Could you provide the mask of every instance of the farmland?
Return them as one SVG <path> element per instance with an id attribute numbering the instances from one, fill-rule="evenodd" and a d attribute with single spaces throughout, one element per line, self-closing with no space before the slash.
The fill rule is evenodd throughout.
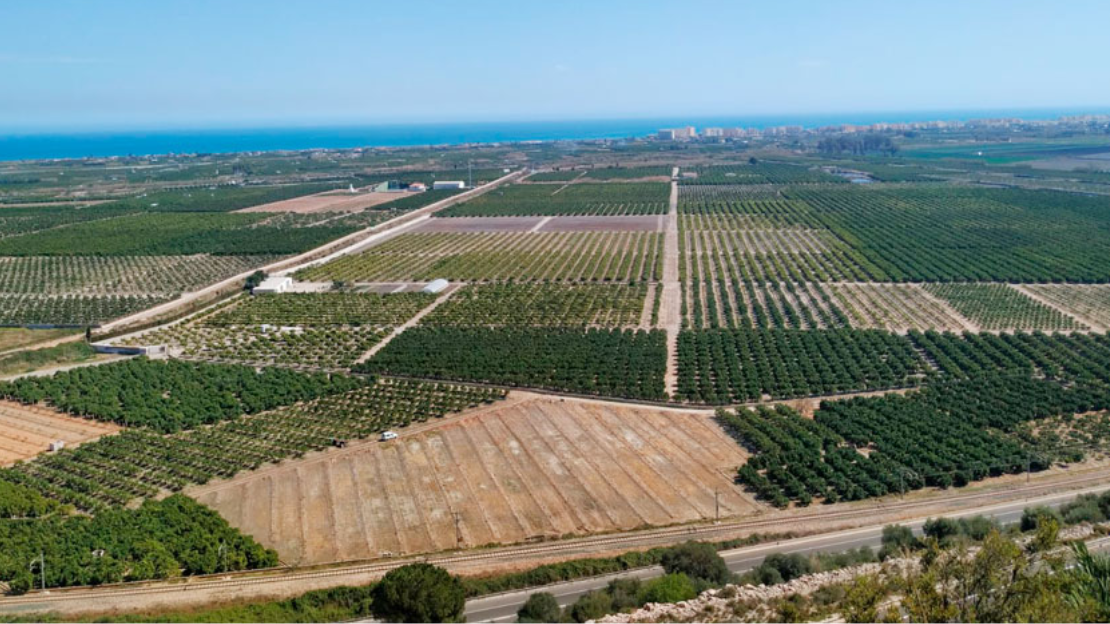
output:
<path id="1" fill-rule="evenodd" d="M 715 517 L 714 490 L 719 492 L 722 517 L 750 513 L 756 507 L 732 485 L 728 472 L 743 462 L 746 453 L 727 438 L 708 416 L 571 400 L 532 397 L 491 407 L 386 445 L 362 446 L 318 456 L 192 491 L 198 500 L 217 510 L 235 526 L 278 551 L 285 560 L 304 564 L 379 557 L 383 552 L 406 554 L 631 528 L 648 525 L 665 525 Z M 454 514 L 458 514 L 458 543 Z"/>
<path id="2" fill-rule="evenodd" d="M 374 436 L 385 430 L 420 423 L 503 398 L 501 391 L 436 384 L 398 381 L 357 385 L 354 390 L 235 419 L 216 422 L 213 426 L 181 431 L 173 435 L 161 435 L 147 428 L 131 429 L 61 453 L 46 456 L 0 472 L 0 480 L 33 488 L 49 498 L 93 513 L 128 504 L 135 499 L 153 496 L 163 489 L 176 492 L 188 486 L 206 483 L 214 478 L 230 478 L 243 471 L 333 446 L 336 440 L 354 440 Z"/>
<path id="3" fill-rule="evenodd" d="M 467 153 L 437 147 L 410 161 L 408 148 L 233 158 L 236 175 L 267 176 L 267 185 L 206 182 L 175 191 L 154 183 L 91 201 L 0 209 L 0 324 L 96 325 L 281 261 L 272 277 L 293 276 L 288 292 L 252 295 L 236 283 L 172 321 L 92 334 L 115 346 L 168 346 L 165 360 L 98 356 L 80 339 L 31 352 L 66 333 L 11 334 L 12 361 L 93 365 L 0 383 L 0 551 L 9 539 L 32 541 L 11 515 L 84 545 L 95 522 L 151 527 L 156 540 L 170 541 L 180 516 L 204 523 L 203 537 L 235 543 L 232 568 L 258 567 L 279 553 L 286 564 L 321 564 L 683 524 L 713 518 L 716 493 L 725 517 L 829 503 L 946 489 L 1103 456 L 1110 406 L 1110 200 L 1106 196 L 973 185 L 972 167 L 855 155 L 827 159 L 801 138 L 784 150 L 751 144 L 641 141 L 506 147 L 480 165 L 478 180 L 501 176 L 505 167 L 547 169 L 407 223 L 293 262 L 290 256 L 458 193 L 442 190 L 377 197 L 330 190 L 394 180 L 466 179 Z M 68 567 L 56 584 L 154 577 L 165 557 L 132 560 L 100 575 L 94 561 Z M 168 547 L 183 574 L 214 571 L 212 549 Z M 858 168 L 876 179 L 858 186 L 825 171 Z M 146 177 L 191 179 L 188 171 L 155 169 Z M 418 291 L 440 277 L 452 283 L 437 295 Z M 231 163 L 211 155 L 205 181 Z M 61 453 L 41 452 L 55 438 L 68 441 Z M 0 555 L 0 581 L 26 569 L 5 568 Z M 401 438 L 377 441 L 389 429 Z"/>
<path id="4" fill-rule="evenodd" d="M 954 309 L 984 329 L 993 330 L 1009 329 L 1050 331 L 1084 329 L 1082 324 L 1055 309 L 1034 300 L 1005 284 L 936 284 L 924 287 L 932 294 L 950 303 Z"/>
<path id="5" fill-rule="evenodd" d="M 657 279 L 662 267 L 662 236 L 654 233 L 412 233 L 403 234 L 360 253 L 342 257 L 329 263 L 300 271 L 297 279 L 354 282 L 396 281 L 424 281 L 441 278 L 457 281 L 488 281 L 512 279 L 518 281 L 623 281 L 632 282 Z"/>
<path id="6" fill-rule="evenodd" d="M 50 443 L 61 440 L 71 447 L 92 439 L 120 431 L 118 426 L 73 417 L 42 407 L 21 405 L 10 401 L 0 401 L 0 466 L 7 466 L 17 461 L 28 459 L 48 450 Z"/>
<path id="7" fill-rule="evenodd" d="M 421 321 L 424 326 L 469 326 L 610 327 L 627 327 L 640 325 L 647 289 L 644 284 L 484 284 L 467 286 Z"/>
<path id="8" fill-rule="evenodd" d="M 662 183 L 628 183 L 624 184 L 574 184 L 563 187 L 534 184 L 516 184 L 492 191 L 470 201 L 453 206 L 439 213 L 440 217 L 539 216 L 586 215 L 612 216 L 646 214 L 660 214 L 665 212 L 669 186 Z"/>
<path id="9" fill-rule="evenodd" d="M 357 371 L 435 379 L 484 382 L 504 385 L 561 390 L 582 394 L 649 399 L 662 399 L 664 394 L 663 377 L 666 370 L 664 336 L 660 331 L 547 329 L 537 328 L 489 328 L 417 327 L 404 332 L 373 358 L 357 366 Z"/>

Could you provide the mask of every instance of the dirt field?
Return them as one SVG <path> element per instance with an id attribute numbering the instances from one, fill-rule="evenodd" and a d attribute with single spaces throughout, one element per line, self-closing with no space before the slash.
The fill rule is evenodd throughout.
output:
<path id="1" fill-rule="evenodd" d="M 0 466 L 8 466 L 16 461 L 33 457 L 47 450 L 50 443 L 57 440 L 64 440 L 69 447 L 109 434 L 117 432 L 121 429 L 114 425 L 70 417 L 46 408 L 25 406 L 7 401 L 0 401 Z"/>
<path id="2" fill-rule="evenodd" d="M 300 197 L 251 207 L 235 211 L 244 213 L 259 212 L 286 212 L 305 213 L 328 212 L 356 212 L 407 196 L 409 194 L 399 192 L 395 193 L 377 192 L 361 193 L 353 195 L 349 193 L 330 191 L 326 193 Z"/>
<path id="3" fill-rule="evenodd" d="M 601 404 L 597 402 L 526 395 L 505 405 L 494 406 L 386 444 L 374 443 L 328 453 L 192 491 L 191 495 L 220 512 L 228 521 L 280 553 L 284 562 L 305 564 L 371 558 L 387 553 L 420 553 L 456 548 L 456 513 L 463 547 L 685 522 L 715 517 L 714 491 L 719 493 L 721 518 L 753 513 L 758 507 L 732 483 L 734 471 L 747 455 L 704 413 Z"/>

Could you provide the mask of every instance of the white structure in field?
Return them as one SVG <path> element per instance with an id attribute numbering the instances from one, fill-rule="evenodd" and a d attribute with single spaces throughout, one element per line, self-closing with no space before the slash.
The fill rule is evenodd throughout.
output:
<path id="1" fill-rule="evenodd" d="M 252 290 L 253 294 L 274 294 L 286 292 L 293 284 L 293 279 L 290 277 L 268 277 Z"/>
<path id="2" fill-rule="evenodd" d="M 442 292 L 450 283 L 445 279 L 440 278 L 428 283 L 422 290 L 423 293 L 436 294 Z"/>
<path id="3" fill-rule="evenodd" d="M 408 192 L 422 192 L 427 190 L 427 186 L 423 183 L 419 182 L 410 183 L 407 187 Z"/>
<path id="4" fill-rule="evenodd" d="M 64 440 L 55 440 L 57 441 L 50 442 L 48 447 L 50 452 L 56 452 L 60 451 L 64 449 L 66 444 Z"/>
<path id="5" fill-rule="evenodd" d="M 465 189 L 466 185 L 464 181 L 433 181 L 433 190 L 460 189 Z"/>

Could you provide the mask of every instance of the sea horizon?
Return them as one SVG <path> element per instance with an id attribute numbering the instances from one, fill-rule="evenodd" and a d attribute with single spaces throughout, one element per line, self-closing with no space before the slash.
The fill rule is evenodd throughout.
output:
<path id="1" fill-rule="evenodd" d="M 183 154 L 225 154 L 229 153 L 385 147 L 408 147 L 527 142 L 532 141 L 615 140 L 648 136 L 663 128 L 683 126 L 764 128 L 787 125 L 811 128 L 836 125 L 961 120 L 1003 117 L 1033 120 L 1052 119 L 1067 115 L 1106 114 L 1110 107 L 1073 108 L 989 109 L 727 116 L 709 116 L 531 121 L 305 125 L 254 127 L 167 128 L 69 131 L 40 131 L 0 133 L 0 161 L 72 159 Z"/>

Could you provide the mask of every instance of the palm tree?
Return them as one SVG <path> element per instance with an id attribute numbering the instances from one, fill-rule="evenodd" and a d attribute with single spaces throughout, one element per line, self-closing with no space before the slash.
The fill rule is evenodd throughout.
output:
<path id="1" fill-rule="evenodd" d="M 1077 609 L 1087 606 L 1094 609 L 1096 621 L 1110 621 L 1110 557 L 1103 555 L 1094 555 L 1090 553 L 1085 543 L 1080 541 L 1072 543 L 1071 547 L 1076 559 L 1073 574 L 1075 581 L 1067 597 L 1070 604 Z"/>

